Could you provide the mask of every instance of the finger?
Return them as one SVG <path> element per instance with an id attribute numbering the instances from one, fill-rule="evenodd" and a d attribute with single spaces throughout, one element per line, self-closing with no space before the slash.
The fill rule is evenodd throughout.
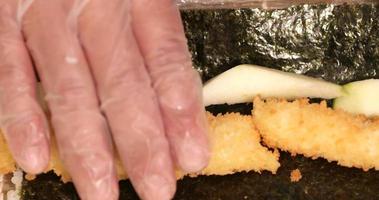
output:
<path id="1" fill-rule="evenodd" d="M 101 0 L 93 0 L 83 11 L 80 22 L 80 36 L 92 69 L 96 82 L 102 106 L 110 125 L 115 143 L 128 174 L 139 195 L 144 199 L 151 199 L 158 200 L 169 199 L 173 196 L 175 189 L 175 178 L 168 145 L 164 134 L 162 122 L 159 111 L 159 107 L 140 53 L 130 26 L 130 18 L 128 10 L 128 1 L 122 0 L 111 0 L 106 2 Z"/>
<path id="2" fill-rule="evenodd" d="M 177 162 L 182 169 L 188 172 L 193 172 L 198 171 L 207 165 L 209 154 L 206 132 L 205 111 L 202 103 L 201 92 L 201 83 L 198 74 L 193 70 L 180 17 L 179 11 L 172 0 L 162 0 L 158 1 L 142 0 L 134 0 L 132 9 L 133 25 L 137 40 L 140 47 L 151 76 L 155 90 L 159 99 L 161 109 L 163 113 L 163 118 L 167 134 Z"/>
<path id="3" fill-rule="evenodd" d="M 46 100 L 51 111 L 52 121 L 55 131 L 60 155 L 66 168 L 73 178 L 74 183 L 82 199 L 99 200 L 118 198 L 118 188 L 110 138 L 105 121 L 99 110 L 97 97 L 91 75 L 77 38 L 76 23 L 76 18 L 84 1 L 59 0 L 53 1 L 35 0 L 24 16 L 23 25 L 27 45 L 34 59 L 46 93 Z"/>
<path id="4" fill-rule="evenodd" d="M 0 3 L 0 123 L 1 127 L 5 132 L 5 136 L 13 156 L 18 164 L 27 172 L 34 174 L 40 173 L 47 167 L 49 159 L 49 145 L 48 128 L 44 114 L 36 101 L 35 78 L 32 65 L 28 53 L 24 44 L 17 17 L 17 1 L 5 1 Z"/>

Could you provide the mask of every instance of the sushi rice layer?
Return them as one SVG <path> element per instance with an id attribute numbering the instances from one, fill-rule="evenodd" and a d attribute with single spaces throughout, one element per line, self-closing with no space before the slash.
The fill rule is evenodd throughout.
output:
<path id="1" fill-rule="evenodd" d="M 21 198 L 21 192 L 23 177 L 23 172 L 20 170 L 16 170 L 15 172 L 10 174 L 4 175 L 0 175 L 0 200 L 20 200 Z"/>

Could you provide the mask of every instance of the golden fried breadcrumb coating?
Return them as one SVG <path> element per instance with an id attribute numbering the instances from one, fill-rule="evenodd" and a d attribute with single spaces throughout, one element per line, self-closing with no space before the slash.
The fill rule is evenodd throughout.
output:
<path id="1" fill-rule="evenodd" d="M 290 174 L 290 181 L 293 182 L 299 182 L 302 177 L 301 171 L 298 169 L 294 169 L 296 170 L 292 170 Z"/>
<path id="2" fill-rule="evenodd" d="M 6 174 L 10 172 L 12 172 L 16 170 L 16 164 L 11 155 L 8 149 L 8 147 L 2 134 L 0 134 L 0 174 Z"/>
<path id="3" fill-rule="evenodd" d="M 210 130 L 209 132 L 209 136 L 212 147 L 212 156 L 209 165 L 200 173 L 207 175 L 223 175 L 230 174 L 234 172 L 248 171 L 253 170 L 257 172 L 264 170 L 268 170 L 275 173 L 280 165 L 278 161 L 279 157 L 279 152 L 272 152 L 260 144 L 260 136 L 254 125 L 253 120 L 251 116 L 243 116 L 237 113 L 229 113 L 231 114 L 219 115 L 213 118 L 208 117 Z"/>
<path id="4" fill-rule="evenodd" d="M 209 165 L 201 172 L 197 174 L 190 174 L 190 176 L 205 175 L 220 175 L 231 174 L 235 172 L 246 171 L 255 171 L 259 172 L 263 170 L 267 170 L 275 173 L 279 167 L 279 153 L 270 151 L 265 147 L 260 144 L 260 136 L 254 126 L 251 116 L 244 116 L 239 114 L 233 113 L 217 116 L 207 113 L 209 125 L 209 138 L 211 146 L 211 159 Z M 53 170 L 57 175 L 61 176 L 63 181 L 71 181 L 70 176 L 64 168 L 59 157 L 56 144 L 52 136 L 51 155 L 51 159 L 47 171 Z M 0 142 L 0 159 L 8 159 L 0 163 L 0 174 L 5 174 L 14 171 L 15 164 L 6 146 L 5 142 L 1 137 Z M 119 178 L 124 180 L 127 176 L 123 169 L 120 160 L 116 154 L 116 165 Z M 177 177 L 182 178 L 184 174 L 177 170 Z M 32 179 L 35 176 L 27 176 Z"/>
<path id="5" fill-rule="evenodd" d="M 257 98 L 254 101 L 254 106 L 253 115 L 255 123 L 266 145 L 273 148 L 278 148 L 289 152 L 293 154 L 302 154 L 308 157 L 316 158 L 321 157 L 331 161 L 337 161 L 340 165 L 348 167 L 356 167 L 365 170 L 372 168 L 379 170 L 379 119 L 371 119 L 361 115 L 356 115 L 350 114 L 341 110 L 334 110 L 327 107 L 326 102 L 310 104 L 306 99 L 289 102 L 285 100 L 275 100 L 273 99 L 265 101 Z"/>

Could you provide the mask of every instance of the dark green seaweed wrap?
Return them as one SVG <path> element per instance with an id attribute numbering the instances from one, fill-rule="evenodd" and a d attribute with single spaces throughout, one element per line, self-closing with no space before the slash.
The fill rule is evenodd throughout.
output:
<path id="1" fill-rule="evenodd" d="M 236 65 L 243 63 L 251 63 L 317 77 L 321 77 L 327 80 L 339 83 L 344 83 L 355 80 L 378 77 L 379 67 L 379 5 L 348 6 L 318 5 L 293 6 L 286 9 L 267 11 L 256 9 L 201 11 L 187 11 L 182 14 L 195 66 L 201 72 L 204 81 Z"/>
<path id="2" fill-rule="evenodd" d="M 236 65 L 244 63 L 251 63 L 321 78 L 338 83 L 344 83 L 357 80 L 379 77 L 379 5 L 305 5 L 269 11 L 257 9 L 181 11 L 195 67 L 201 74 L 204 81 Z M 282 151 L 280 161 L 282 165 L 276 175 L 264 172 L 260 174 L 254 172 L 237 174 L 226 176 L 216 176 L 193 178 L 186 178 L 178 182 L 178 189 L 175 199 L 191 200 L 195 199 L 214 200 L 267 199 L 379 199 L 379 173 L 372 170 L 367 172 L 357 169 L 341 167 L 321 159 L 313 160 L 300 156 L 292 157 Z M 46 175 L 41 175 L 36 180 L 24 183 L 23 200 L 73 200 L 78 199 L 72 184 L 62 184 L 57 177 L 51 173 Z M 121 200 L 139 199 L 128 181 L 121 181 Z M 249 106 L 242 105 L 207 108 L 213 111 L 222 112 L 228 111 L 249 112 Z M 301 171 L 303 178 L 297 183 L 290 183 L 290 172 L 297 168 Z"/>

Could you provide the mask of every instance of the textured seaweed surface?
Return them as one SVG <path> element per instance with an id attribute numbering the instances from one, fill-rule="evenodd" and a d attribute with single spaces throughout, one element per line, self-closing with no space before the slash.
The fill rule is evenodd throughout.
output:
<path id="1" fill-rule="evenodd" d="M 266 11 L 258 9 L 224 10 L 211 11 L 207 10 L 199 11 L 187 11 L 183 13 L 187 35 L 195 66 L 202 73 L 204 81 L 236 65 L 243 63 L 251 63 L 322 78 L 339 83 L 368 78 L 379 77 L 379 4 L 377 5 L 366 5 L 354 6 L 312 5 L 296 6 L 285 9 Z"/>
<path id="2" fill-rule="evenodd" d="M 379 5 L 342 6 L 324 5 L 313 6 L 303 5 L 280 10 L 264 11 L 259 9 L 186 11 L 182 12 L 187 35 L 195 66 L 206 80 L 238 64 L 245 63 L 251 63 L 304 74 L 316 77 L 321 77 L 334 82 L 341 83 L 368 78 L 379 78 Z M 360 170 L 341 167 L 322 159 L 312 160 L 301 156 L 291 157 L 285 153 L 281 153 L 281 166 L 276 176 L 268 173 L 242 173 L 226 176 L 214 176 L 194 178 L 186 178 L 178 182 L 178 189 L 175 199 L 182 200 L 202 199 L 207 200 L 271 199 L 379 199 L 379 172 L 372 171 L 366 172 Z M 36 180 L 24 183 L 24 200 L 74 200 L 78 199 L 72 184 L 62 184 L 57 176 L 50 174 L 39 176 Z M 250 114 L 251 104 L 239 104 L 231 106 L 214 106 L 206 108 L 213 112 L 235 111 Z M 121 199 L 126 200 L 138 199 L 129 182 L 121 181 Z M 290 171 L 299 168 L 304 177 L 297 183 L 290 183 Z"/>
<path id="3" fill-rule="evenodd" d="M 288 154 L 282 152 L 280 161 L 282 165 L 276 175 L 264 172 L 260 174 L 252 172 L 248 173 L 241 173 L 225 176 L 215 176 L 192 178 L 186 178 L 178 182 L 178 190 L 175 199 L 180 200 L 192 200 L 196 199 L 213 200 L 237 200 L 250 199 L 254 200 L 267 199 L 271 200 L 278 199 L 316 199 L 325 200 L 329 199 L 333 200 L 360 199 L 379 199 L 379 172 L 372 171 L 364 172 L 362 170 L 340 167 L 333 163 L 329 163 L 322 159 L 313 160 L 300 156 L 292 157 Z M 36 180 L 25 183 L 24 199 L 31 200 L 77 200 L 79 199 L 74 192 L 74 188 L 72 184 L 68 184 L 64 185 L 59 182 L 59 178 L 51 174 L 39 176 Z M 138 199 L 129 182 L 123 180 L 120 184 L 121 188 L 121 200 L 134 200 Z M 303 178 L 298 183 L 290 183 L 290 172 L 295 169 L 300 169 Z"/>

